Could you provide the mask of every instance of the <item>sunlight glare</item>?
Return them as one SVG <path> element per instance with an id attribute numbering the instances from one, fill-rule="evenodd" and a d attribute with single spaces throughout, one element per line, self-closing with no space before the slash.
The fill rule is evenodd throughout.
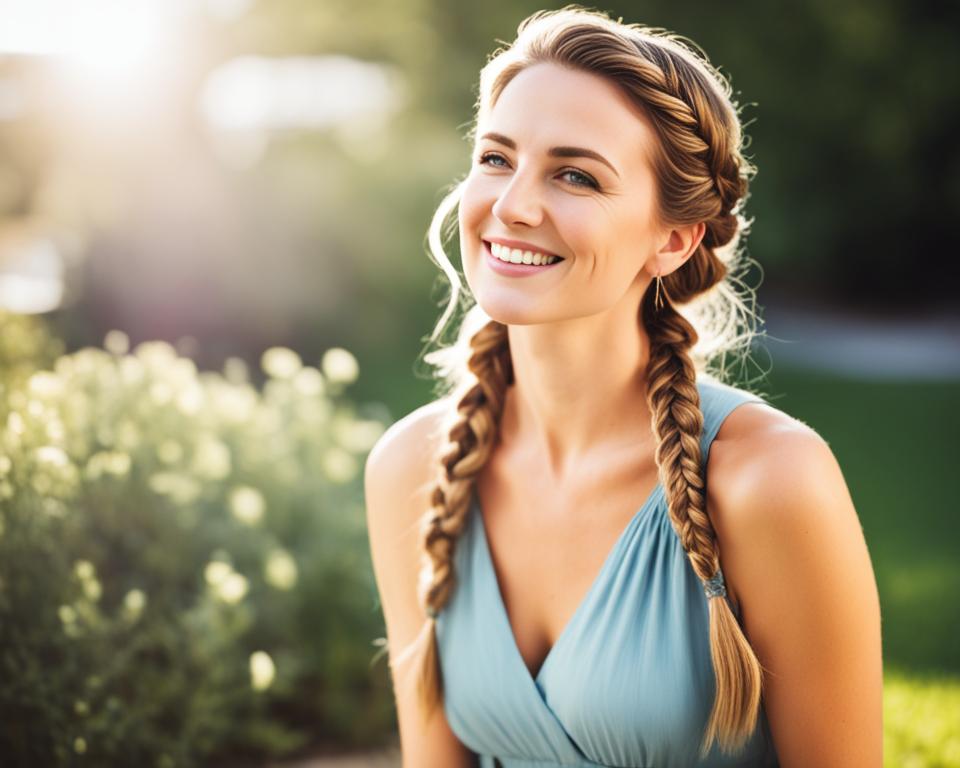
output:
<path id="1" fill-rule="evenodd" d="M 72 0 L 0 0 L 0 54 L 8 53 L 55 57 L 61 60 L 71 74 L 100 81 L 129 80 L 138 76 L 161 52 L 175 3 L 163 3 L 159 0 L 86 0 L 82 4 Z"/>

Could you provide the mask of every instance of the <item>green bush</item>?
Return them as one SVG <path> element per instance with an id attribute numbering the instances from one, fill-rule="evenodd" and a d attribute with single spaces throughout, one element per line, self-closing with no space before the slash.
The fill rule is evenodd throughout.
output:
<path id="1" fill-rule="evenodd" d="M 166 343 L 148 341 L 129 353 L 123 333 L 108 333 L 105 349 L 88 348 L 54 358 L 55 343 L 28 319 L 5 317 L 0 376 L 0 761 L 5 766 L 128 766 L 253 765 L 322 744 L 346 746 L 379 742 L 396 727 L 387 676 L 371 674 L 372 642 L 383 630 L 366 542 L 360 475 L 364 456 L 384 428 L 379 420 L 360 418 L 343 393 L 357 375 L 355 359 L 343 349 L 328 350 L 319 368 L 304 365 L 293 351 L 274 347 L 261 358 L 266 380 L 261 390 L 251 385 L 242 361 L 228 360 L 224 374 L 201 372 Z"/>

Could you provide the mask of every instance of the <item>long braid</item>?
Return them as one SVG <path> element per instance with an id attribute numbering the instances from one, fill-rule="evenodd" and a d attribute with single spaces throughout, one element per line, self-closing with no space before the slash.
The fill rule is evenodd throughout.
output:
<path id="1" fill-rule="evenodd" d="M 688 352 L 698 339 L 697 330 L 674 308 L 665 285 L 661 291 L 667 294 L 666 301 L 657 310 L 652 288 L 646 292 L 642 305 L 643 322 L 650 340 L 650 355 L 646 374 L 648 400 L 652 415 L 652 426 L 657 439 L 656 460 L 661 473 L 671 522 L 696 574 L 703 583 L 716 577 L 720 570 L 718 541 L 706 509 L 705 479 L 702 464 L 701 438 L 704 423 L 696 381 L 696 370 Z M 762 668 L 725 599 L 708 599 L 711 655 L 716 679 L 716 696 L 701 746 L 701 757 L 705 757 L 714 739 L 718 739 L 723 749 L 733 751 L 741 748 L 753 731 L 759 710 L 762 685 Z"/>
<path id="2" fill-rule="evenodd" d="M 431 506 L 421 521 L 422 564 L 420 574 L 419 597 L 427 618 L 417 644 L 419 651 L 415 657 L 418 692 L 426 716 L 439 704 L 442 691 L 435 625 L 437 616 L 452 595 L 456 582 L 453 562 L 456 544 L 465 527 L 477 476 L 489 460 L 497 442 L 506 393 L 513 376 L 506 325 L 492 320 L 470 338 L 472 352 L 467 365 L 477 380 L 456 404 L 456 420 L 448 432 L 449 444 L 440 459 L 441 472 L 431 496 Z"/>

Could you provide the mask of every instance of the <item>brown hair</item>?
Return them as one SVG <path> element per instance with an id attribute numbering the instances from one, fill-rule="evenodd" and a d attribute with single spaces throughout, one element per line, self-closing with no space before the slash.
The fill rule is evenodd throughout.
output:
<path id="1" fill-rule="evenodd" d="M 666 494 L 670 519 L 697 576 L 705 582 L 719 571 L 719 546 L 707 511 L 700 445 L 703 423 L 696 383 L 698 370 L 726 379 L 726 355 L 741 348 L 745 353 L 755 333 L 750 322 L 756 316 L 734 288 L 736 268 L 748 263 L 737 243 L 750 224 L 740 213 L 754 169 L 744 156 L 741 125 L 730 86 L 693 42 L 660 28 L 629 24 L 576 4 L 558 10 L 536 12 L 520 23 L 516 42 L 493 53 L 481 72 L 477 116 L 469 136 L 515 74 L 534 63 L 552 62 L 609 79 L 647 114 L 659 140 L 654 162 L 659 220 L 680 226 L 705 221 L 705 235 L 693 255 L 678 269 L 661 280 L 667 301 L 659 310 L 654 305 L 654 281 L 644 295 L 639 314 L 650 340 L 650 359 L 646 370 L 647 396 L 657 441 L 656 460 Z M 440 702 L 442 691 L 434 618 L 448 601 L 455 586 L 453 552 L 467 519 L 475 480 L 494 450 L 507 388 L 514 382 L 507 326 L 489 318 L 476 304 L 466 309 L 456 343 L 431 351 L 424 359 L 437 368 L 438 392 L 455 403 L 443 428 L 448 440 L 438 457 L 439 472 L 421 528 L 422 556 L 419 596 L 428 618 L 419 636 L 391 664 L 396 667 L 412 658 L 422 702 L 428 714 Z M 742 747 L 756 726 L 762 690 L 762 668 L 725 599 L 708 599 L 711 655 L 716 677 L 716 696 L 701 746 L 701 757 L 708 753 L 715 738 L 728 753 Z M 453 294 L 429 342 L 446 326 L 456 308 L 463 283 L 443 252 L 443 240 L 451 234 L 448 219 L 458 204 L 464 181 L 460 181 L 438 206 L 428 233 L 428 252 L 449 278 Z"/>

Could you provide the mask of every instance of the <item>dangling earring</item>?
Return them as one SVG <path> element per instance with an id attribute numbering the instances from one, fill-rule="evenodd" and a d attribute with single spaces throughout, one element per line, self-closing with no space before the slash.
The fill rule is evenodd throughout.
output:
<path id="1" fill-rule="evenodd" d="M 660 275 L 658 270 L 656 278 L 656 288 L 654 300 L 655 309 L 660 310 L 664 304 L 664 300 L 661 294 L 661 287 L 662 283 Z"/>

